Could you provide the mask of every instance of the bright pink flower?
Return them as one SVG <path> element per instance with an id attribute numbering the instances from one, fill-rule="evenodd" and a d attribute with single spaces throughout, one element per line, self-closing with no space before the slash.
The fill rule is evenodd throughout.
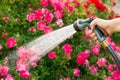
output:
<path id="1" fill-rule="evenodd" d="M 120 71 L 114 71 L 112 74 L 113 80 L 120 80 Z"/>
<path id="2" fill-rule="evenodd" d="M 110 39 L 112 38 L 108 37 L 106 39 L 108 42 L 110 44 L 112 40 Z"/>
<path id="3" fill-rule="evenodd" d="M 54 59 L 56 56 L 56 52 L 49 52 L 48 57 L 50 59 Z"/>
<path id="4" fill-rule="evenodd" d="M 34 27 L 30 27 L 29 30 L 31 32 L 36 32 L 36 29 Z"/>
<path id="5" fill-rule="evenodd" d="M 14 80 L 14 79 L 11 74 L 8 74 L 5 79 L 6 80 Z"/>
<path id="6" fill-rule="evenodd" d="M 68 4 L 67 6 L 66 4 L 66 7 L 70 12 L 74 12 L 74 7 Z"/>
<path id="7" fill-rule="evenodd" d="M 9 37 L 11 38 L 8 38 L 6 44 L 8 47 L 8 48 L 12 48 L 16 45 L 16 41 L 13 37 Z"/>
<path id="8" fill-rule="evenodd" d="M 41 9 L 37 9 L 36 11 L 35 9 L 34 15 L 35 13 L 35 17 L 37 20 L 41 20 L 42 18 L 42 10 Z"/>
<path id="9" fill-rule="evenodd" d="M 5 76 L 8 75 L 9 67 L 7 66 L 1 66 L 0 64 L 0 74 L 1 76 Z"/>
<path id="10" fill-rule="evenodd" d="M 62 47 L 62 49 L 66 52 L 64 53 L 68 56 L 70 56 L 70 54 L 72 51 L 73 50 L 71 45 L 69 44 L 64 44 Z"/>
<path id="11" fill-rule="evenodd" d="M 100 51 L 100 45 L 96 45 L 92 47 L 92 51 L 95 56 L 99 55 Z"/>
<path id="12" fill-rule="evenodd" d="M 50 22 L 52 21 L 54 16 L 53 15 L 51 12 L 50 14 L 49 14 L 44 17 L 44 21 L 48 23 L 52 23 Z"/>
<path id="13" fill-rule="evenodd" d="M 80 73 L 80 71 L 78 67 L 76 67 L 73 72 L 74 76 L 79 77 Z"/>
<path id="14" fill-rule="evenodd" d="M 110 44 L 112 48 L 116 51 L 117 47 L 115 43 L 113 42 L 110 43 Z"/>
<path id="15" fill-rule="evenodd" d="M 62 19 L 57 19 L 57 21 L 56 22 L 59 27 L 62 27 L 64 24 Z"/>
<path id="16" fill-rule="evenodd" d="M 17 19 L 16 17 L 15 22 L 19 22 L 20 21 L 18 17 Z"/>
<path id="17" fill-rule="evenodd" d="M 93 64 L 90 68 L 90 72 L 95 73 L 97 73 L 98 69 L 98 67 L 95 67 Z"/>
<path id="18" fill-rule="evenodd" d="M 6 33 L 3 33 L 1 37 L 2 38 L 4 39 L 7 35 Z"/>
<path id="19" fill-rule="evenodd" d="M 83 7 L 87 9 L 88 7 L 88 3 L 84 3 L 83 6 Z"/>
<path id="20" fill-rule="evenodd" d="M 81 53 L 79 53 L 76 59 L 76 63 L 79 64 L 84 64 L 86 60 L 86 58 L 87 58 L 85 53 L 83 52 Z"/>
<path id="21" fill-rule="evenodd" d="M 46 26 L 46 23 L 42 21 L 38 21 L 40 22 L 37 22 L 37 26 L 38 30 L 44 30 Z"/>
<path id="22" fill-rule="evenodd" d="M 36 18 L 35 13 L 31 13 L 27 15 L 26 20 L 28 20 L 30 22 L 34 21 Z"/>
<path id="23" fill-rule="evenodd" d="M 65 80 L 72 80 L 69 78 L 65 78 Z"/>
<path id="24" fill-rule="evenodd" d="M 117 5 L 115 4 L 117 3 L 113 0 L 112 3 L 113 6 Z"/>
<path id="25" fill-rule="evenodd" d="M 49 4 L 49 0 L 40 0 L 40 4 L 44 7 L 47 7 Z"/>
<path id="26" fill-rule="evenodd" d="M 99 58 L 97 62 L 97 64 L 100 68 L 101 67 L 106 65 L 106 59 L 104 58 Z"/>
<path id="27" fill-rule="evenodd" d="M 20 72 L 20 76 L 27 79 L 28 78 L 30 78 L 31 74 L 27 71 L 20 71 L 19 74 Z"/>
<path id="28" fill-rule="evenodd" d="M 112 65 L 114 64 L 109 64 L 107 67 L 108 71 L 112 71 L 114 66 Z"/>
<path id="29" fill-rule="evenodd" d="M 9 17 L 5 17 L 4 19 L 6 23 L 7 22 L 9 21 Z"/>
<path id="30" fill-rule="evenodd" d="M 4 49 L 3 48 L 0 44 L 0 50 Z"/>
<path id="31" fill-rule="evenodd" d="M 65 13 L 62 11 L 56 10 L 54 13 L 55 18 L 58 19 L 62 19 L 62 17 L 63 17 Z"/>
<path id="32" fill-rule="evenodd" d="M 53 29 L 51 27 L 47 26 L 44 28 L 44 33 L 47 34 L 53 31 Z"/>
<path id="33" fill-rule="evenodd" d="M 113 79 L 110 75 L 109 77 L 107 77 L 103 80 L 113 80 Z"/>

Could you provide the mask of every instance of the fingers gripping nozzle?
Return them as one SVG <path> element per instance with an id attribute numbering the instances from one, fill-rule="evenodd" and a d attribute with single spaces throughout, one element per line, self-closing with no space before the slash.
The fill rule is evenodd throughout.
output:
<path id="1" fill-rule="evenodd" d="M 87 18 L 89 19 L 82 20 L 80 19 L 75 22 L 73 26 L 76 31 L 80 31 L 85 29 L 87 26 L 90 30 L 91 29 L 90 24 L 93 20 L 93 18 Z M 105 31 L 96 25 L 95 29 L 94 30 L 95 33 L 97 37 L 100 42 L 104 41 L 106 37 L 106 35 Z"/>

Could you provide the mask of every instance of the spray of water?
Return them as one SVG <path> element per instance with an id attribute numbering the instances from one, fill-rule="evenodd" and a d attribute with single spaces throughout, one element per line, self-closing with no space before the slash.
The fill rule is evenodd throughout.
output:
<path id="1" fill-rule="evenodd" d="M 41 58 L 47 53 L 58 45 L 69 37 L 73 35 L 75 32 L 76 34 L 75 28 L 74 30 L 73 24 L 68 26 L 67 26 L 54 31 L 48 34 L 41 36 L 30 42 L 24 46 L 27 50 L 29 50 L 33 52 L 39 57 Z M 14 50 L 13 54 L 10 55 L 11 61 L 15 61 L 17 58 L 16 52 Z"/>

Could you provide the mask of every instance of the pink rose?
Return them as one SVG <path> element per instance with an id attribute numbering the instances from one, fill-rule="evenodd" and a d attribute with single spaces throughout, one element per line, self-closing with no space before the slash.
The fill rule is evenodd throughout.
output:
<path id="1" fill-rule="evenodd" d="M 35 17 L 37 20 L 41 20 L 42 18 L 42 10 L 41 9 L 37 9 L 36 11 L 35 9 L 34 15 L 35 13 Z"/>
<path id="2" fill-rule="evenodd" d="M 11 38 L 8 38 L 6 44 L 8 47 L 8 48 L 12 48 L 16 45 L 16 41 L 13 37 L 9 37 Z"/>
<path id="3" fill-rule="evenodd" d="M 73 72 L 74 74 L 74 76 L 79 77 L 80 73 L 80 71 L 78 67 L 76 67 Z"/>
<path id="4" fill-rule="evenodd" d="M 40 4 L 44 7 L 47 7 L 49 4 L 49 0 L 40 0 Z"/>
<path id="5" fill-rule="evenodd" d="M 84 64 L 86 60 L 86 53 L 85 55 L 83 51 L 82 53 L 79 53 L 76 60 L 76 63 L 80 65 L 80 64 Z"/>
<path id="6" fill-rule="evenodd" d="M 86 59 L 84 63 L 85 66 L 88 67 L 89 67 L 90 63 L 87 59 Z"/>
<path id="7" fill-rule="evenodd" d="M 49 52 L 48 57 L 50 59 L 54 59 L 56 56 L 56 52 Z"/>
<path id="8" fill-rule="evenodd" d="M 113 79 L 110 75 L 109 77 L 107 77 L 103 80 L 113 80 Z"/>
<path id="9" fill-rule="evenodd" d="M 120 71 L 116 71 L 112 72 L 112 74 L 113 80 L 120 80 Z"/>
<path id="10" fill-rule="evenodd" d="M 56 22 L 59 27 L 62 27 L 64 24 L 62 20 L 63 19 L 57 19 L 57 21 Z"/>
<path id="11" fill-rule="evenodd" d="M 0 64 L 0 74 L 1 76 L 5 76 L 8 75 L 9 67 L 7 66 L 1 66 Z"/>
<path id="12" fill-rule="evenodd" d="M 97 62 L 97 64 L 100 68 L 101 67 L 106 65 L 106 59 L 104 58 L 99 58 Z"/>
<path id="13" fill-rule="evenodd" d="M 98 69 L 98 67 L 95 67 L 93 64 L 90 68 L 90 72 L 95 73 L 97 73 Z"/>
<path id="14" fill-rule="evenodd" d="M 3 33 L 1 37 L 2 38 L 4 39 L 7 35 L 6 33 Z"/>
<path id="15" fill-rule="evenodd" d="M 4 19 L 6 23 L 7 22 L 9 21 L 9 17 L 5 17 Z"/>
<path id="16" fill-rule="evenodd" d="M 38 21 L 40 22 L 37 22 L 37 26 L 38 30 L 44 30 L 46 26 L 46 23 L 42 21 Z"/>
<path id="17" fill-rule="evenodd" d="M 5 79 L 6 80 L 14 80 L 14 79 L 11 74 L 8 74 Z"/>
<path id="18" fill-rule="evenodd" d="M 62 49 L 66 52 L 64 53 L 68 56 L 70 56 L 70 54 L 72 51 L 73 50 L 71 45 L 69 44 L 64 44 L 62 47 Z"/>
<path id="19" fill-rule="evenodd" d="M 26 20 L 28 20 L 30 22 L 34 21 L 36 19 L 35 14 L 36 13 L 31 13 L 27 15 Z"/>
<path id="20" fill-rule="evenodd" d="M 66 5 L 67 9 L 71 12 L 74 12 L 74 7 L 68 4 Z"/>
<path id="21" fill-rule="evenodd" d="M 25 64 L 17 64 L 16 68 L 19 72 L 22 71 L 28 71 L 29 66 Z"/>
<path id="22" fill-rule="evenodd" d="M 112 65 L 114 64 L 109 64 L 107 67 L 108 71 L 112 71 L 114 66 Z"/>
<path id="23" fill-rule="evenodd" d="M 4 49 L 3 48 L 0 44 L 0 50 Z"/>
<path id="24" fill-rule="evenodd" d="M 58 19 L 62 19 L 62 17 L 63 17 L 65 13 L 62 11 L 56 10 L 54 13 L 55 18 Z"/>
<path id="25" fill-rule="evenodd" d="M 48 23 L 52 23 L 50 22 L 52 21 L 54 16 L 52 15 L 54 14 L 50 13 L 48 14 L 44 17 L 44 21 Z"/>
<path id="26" fill-rule="evenodd" d="M 53 29 L 51 27 L 47 26 L 44 28 L 44 33 L 47 34 L 53 31 Z"/>
<path id="27" fill-rule="evenodd" d="M 92 51 L 95 56 L 99 55 L 100 51 L 100 45 L 96 45 L 92 47 Z"/>
<path id="28" fill-rule="evenodd" d="M 69 78 L 65 78 L 65 80 L 72 80 Z"/>
<path id="29" fill-rule="evenodd" d="M 27 71 L 20 71 L 19 74 L 20 72 L 20 76 L 27 79 L 30 78 L 31 74 Z"/>
<path id="30" fill-rule="evenodd" d="M 20 21 L 18 17 L 17 19 L 16 17 L 15 22 L 19 22 Z"/>
<path id="31" fill-rule="evenodd" d="M 34 27 L 30 27 L 29 30 L 31 32 L 36 32 L 36 29 Z"/>

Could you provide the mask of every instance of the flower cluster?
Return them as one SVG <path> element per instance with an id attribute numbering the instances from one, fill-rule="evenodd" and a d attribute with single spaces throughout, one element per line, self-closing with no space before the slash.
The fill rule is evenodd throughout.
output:
<path id="1" fill-rule="evenodd" d="M 31 74 L 29 72 L 29 67 L 30 65 L 34 67 L 38 66 L 37 65 L 36 63 L 39 59 L 40 58 L 36 55 L 34 55 L 36 54 L 31 51 L 27 50 L 23 47 L 21 47 L 23 46 L 19 47 L 17 52 L 18 54 L 19 60 L 16 61 L 16 68 L 19 73 L 21 77 L 26 78 L 30 78 Z"/>

